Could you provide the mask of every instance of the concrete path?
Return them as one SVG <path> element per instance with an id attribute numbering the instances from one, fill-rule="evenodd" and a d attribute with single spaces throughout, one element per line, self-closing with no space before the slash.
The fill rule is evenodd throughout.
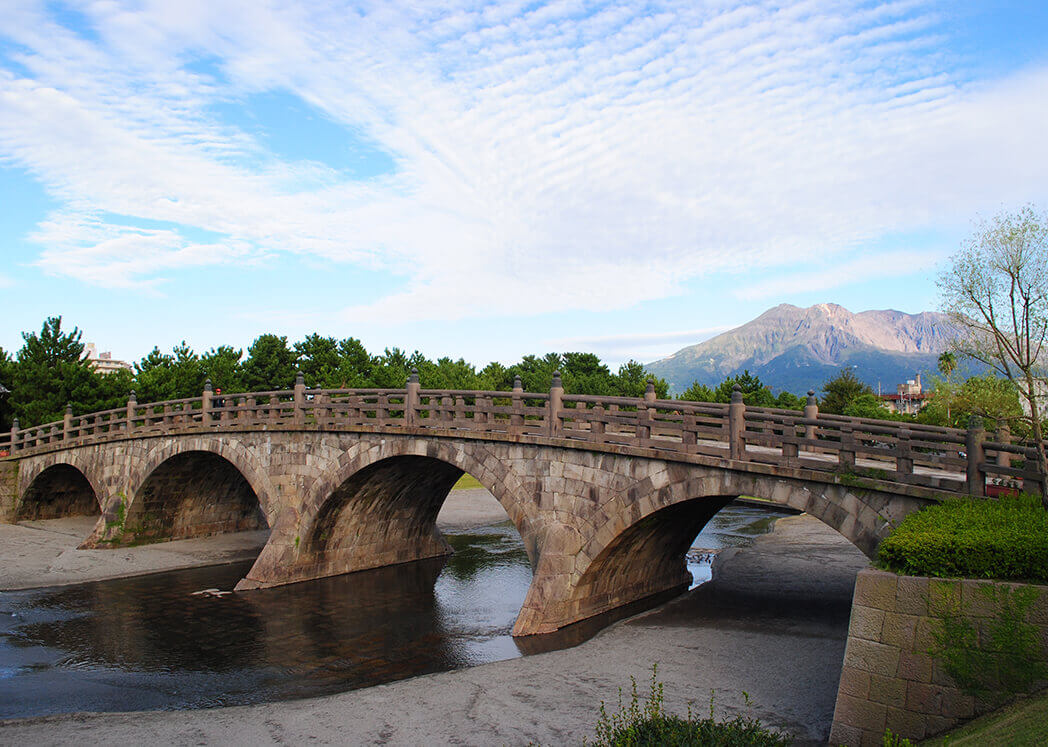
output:
<path id="1" fill-rule="evenodd" d="M 778 520 L 775 533 L 758 539 L 753 548 L 723 552 L 714 567 L 714 580 L 654 611 L 619 623 L 576 648 L 423 677 L 317 699 L 213 710 L 64 716 L 0 723 L 0 744 L 109 744 L 118 743 L 192 745 L 328 744 L 469 745 L 578 744 L 593 737 L 601 699 L 615 704 L 619 686 L 627 689 L 633 675 L 643 690 L 656 661 L 669 709 L 682 712 L 690 702 L 696 713 L 706 715 L 713 689 L 717 716 L 746 715 L 791 732 L 802 744 L 824 742 L 828 735 L 845 641 L 852 583 L 867 559 L 837 534 L 808 516 Z M 742 691 L 747 691 L 753 704 L 747 708 Z"/>

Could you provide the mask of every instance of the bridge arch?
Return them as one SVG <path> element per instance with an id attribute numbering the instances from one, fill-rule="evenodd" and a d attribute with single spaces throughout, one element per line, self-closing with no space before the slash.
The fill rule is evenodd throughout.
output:
<path id="1" fill-rule="evenodd" d="M 155 445 L 139 460 L 132 462 L 126 491 L 113 496 L 104 510 L 104 520 L 84 547 L 114 546 L 135 542 L 154 542 L 214 534 L 267 528 L 271 523 L 273 489 L 268 475 L 249 450 L 239 443 L 218 436 L 167 440 Z"/>
<path id="2" fill-rule="evenodd" d="M 128 481 L 128 508 L 136 495 L 140 493 L 149 478 L 161 465 L 177 455 L 190 452 L 203 452 L 215 455 L 232 465 L 244 478 L 254 493 L 270 527 L 274 524 L 278 508 L 274 501 L 275 490 L 266 466 L 242 443 L 216 435 L 166 440 L 152 447 L 142 459 L 134 461 Z"/>
<path id="3" fill-rule="evenodd" d="M 62 518 L 73 516 L 95 516 L 101 513 L 101 493 L 87 472 L 71 461 L 57 461 L 49 465 L 40 465 L 33 475 L 26 475 L 25 489 L 21 491 L 16 516 L 17 521 Z"/>
<path id="4" fill-rule="evenodd" d="M 338 462 L 315 481 L 304 503 L 302 522 L 302 536 L 312 542 L 320 537 L 346 505 L 354 490 L 365 490 L 373 501 L 379 497 L 373 489 L 379 481 L 390 480 L 397 482 L 396 490 L 407 488 L 399 482 L 432 469 L 435 474 L 433 485 L 426 488 L 434 497 L 435 504 L 426 504 L 424 513 L 416 516 L 434 526 L 436 514 L 451 488 L 462 473 L 468 473 L 477 479 L 499 502 L 525 541 L 527 551 L 534 565 L 536 555 L 534 545 L 527 541 L 535 514 L 534 504 L 521 498 L 525 494 L 520 478 L 501 459 L 479 442 L 460 443 L 445 439 L 436 439 L 426 442 L 410 438 L 388 438 L 377 444 L 363 443 L 348 450 Z M 384 506 L 391 508 L 390 495 Z"/>
<path id="5" fill-rule="evenodd" d="M 679 470 L 672 466 L 664 471 L 656 470 L 614 494 L 601 504 L 597 517 L 607 517 L 577 543 L 561 542 L 575 561 L 570 573 L 561 575 L 560 594 L 536 587 L 526 601 L 514 634 L 548 632 L 641 599 L 687 588 L 691 580 L 684 555 L 694 538 L 717 512 L 741 495 L 761 496 L 776 504 L 807 512 L 844 536 L 869 557 L 873 557 L 880 538 L 900 516 L 923 505 L 916 499 L 900 510 L 898 499 L 872 491 L 851 490 L 838 484 L 803 482 L 768 476 L 698 468 Z M 551 566 L 548 576 L 557 573 Z"/>

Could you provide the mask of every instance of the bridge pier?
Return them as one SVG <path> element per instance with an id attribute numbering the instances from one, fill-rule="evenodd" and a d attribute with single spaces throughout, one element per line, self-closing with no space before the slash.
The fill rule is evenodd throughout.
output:
<path id="1" fill-rule="evenodd" d="M 237 586 L 237 590 L 254 589 L 370 569 L 448 555 L 452 551 L 436 527 L 436 518 L 442 503 L 464 470 L 437 459 L 419 455 L 406 455 L 377 462 L 356 472 L 327 496 L 317 496 L 320 504 L 304 515 L 288 512 L 279 519 L 270 541 L 248 574 Z"/>

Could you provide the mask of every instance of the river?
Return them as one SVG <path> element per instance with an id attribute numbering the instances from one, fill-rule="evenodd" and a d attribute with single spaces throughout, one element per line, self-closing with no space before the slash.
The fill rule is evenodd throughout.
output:
<path id="1" fill-rule="evenodd" d="M 172 710 L 295 699 L 339 692 L 432 672 L 462 668 L 574 644 L 595 633 L 603 623 L 578 628 L 569 635 L 518 643 L 509 635 L 532 576 L 520 536 L 509 522 L 477 529 L 444 532 L 455 553 L 450 557 L 241 594 L 227 593 L 251 566 L 248 562 L 55 588 L 0 593 L 0 719 L 82 711 Z M 733 504 L 719 513 L 695 540 L 688 564 L 697 584 L 709 579 L 711 554 L 722 548 L 746 545 L 784 513 Z"/>

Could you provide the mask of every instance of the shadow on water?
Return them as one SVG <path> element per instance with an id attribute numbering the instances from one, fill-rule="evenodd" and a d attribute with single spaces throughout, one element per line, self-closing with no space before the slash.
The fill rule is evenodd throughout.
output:
<path id="1" fill-rule="evenodd" d="M 517 530 L 507 523 L 476 530 L 446 533 L 453 556 L 263 590 L 218 596 L 193 594 L 206 589 L 229 590 L 249 570 L 249 562 L 49 589 L 0 593 L 0 719 L 66 712 L 198 708 L 319 696 L 404 678 L 578 645 L 612 622 L 658 604 L 674 594 L 650 599 L 549 635 L 515 640 L 509 635 L 533 575 Z M 716 530 L 729 533 L 754 518 L 748 515 Z"/>

